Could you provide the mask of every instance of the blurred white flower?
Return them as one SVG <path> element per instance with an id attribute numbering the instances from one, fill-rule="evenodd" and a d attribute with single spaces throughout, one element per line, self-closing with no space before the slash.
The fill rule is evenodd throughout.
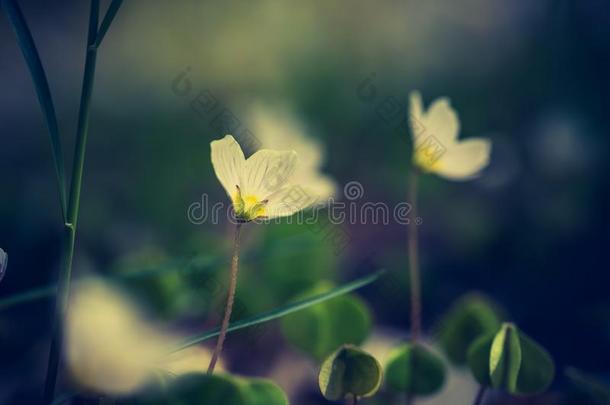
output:
<path id="1" fill-rule="evenodd" d="M 417 92 L 412 92 L 410 98 L 410 110 L 409 119 L 414 146 L 413 163 L 425 172 L 431 172 L 452 180 L 466 180 L 477 176 L 482 169 L 488 165 L 491 148 L 491 142 L 484 138 L 469 138 L 465 140 L 458 140 L 460 125 L 459 119 L 456 113 L 451 107 L 448 98 L 439 98 L 432 103 L 428 110 L 424 111 L 421 95 Z"/>
<path id="2" fill-rule="evenodd" d="M 99 279 L 90 279 L 80 283 L 73 289 L 71 301 L 64 327 L 65 333 L 67 365 L 75 381 L 83 387 L 99 392 L 110 394 L 127 394 L 138 390 L 148 383 L 156 371 L 165 371 L 177 374 L 195 370 L 204 371 L 211 356 L 204 348 L 194 347 L 169 355 L 170 350 L 183 340 L 166 333 L 149 323 L 129 298 Z M 200 362 L 197 366 L 193 362 Z"/>
<path id="3" fill-rule="evenodd" d="M 313 196 L 316 200 L 315 204 L 325 203 L 336 194 L 336 184 L 330 177 L 322 173 L 321 168 L 324 162 L 325 155 L 323 146 L 319 141 L 308 136 L 305 128 L 294 115 L 290 114 L 286 109 L 268 107 L 258 104 L 251 109 L 249 116 L 249 121 L 250 128 L 261 143 L 263 148 L 295 150 L 299 157 L 293 181 L 298 184 L 302 184 L 306 192 Z"/>
<path id="4" fill-rule="evenodd" d="M 211 142 L 211 160 L 217 177 L 232 201 L 236 216 L 243 221 L 250 221 L 260 218 L 269 218 L 288 216 L 300 211 L 313 203 L 313 199 L 304 192 L 304 185 L 296 184 L 291 181 L 297 165 L 297 155 L 295 151 L 281 151 L 266 149 L 259 150 L 246 160 L 243 151 L 235 139 L 231 135 L 227 135 L 222 139 Z"/>

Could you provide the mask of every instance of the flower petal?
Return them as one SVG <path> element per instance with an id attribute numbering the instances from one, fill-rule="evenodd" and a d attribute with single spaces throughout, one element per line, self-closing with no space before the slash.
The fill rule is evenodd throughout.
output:
<path id="1" fill-rule="evenodd" d="M 335 197 L 337 193 L 337 184 L 327 176 L 320 176 L 313 178 L 302 178 L 296 175 L 292 178 L 295 184 L 305 184 L 308 186 L 303 187 L 315 200 L 314 205 L 325 205 L 329 204 L 331 198 Z"/>
<path id="2" fill-rule="evenodd" d="M 217 177 L 231 199 L 235 198 L 236 186 L 240 185 L 240 174 L 243 170 L 246 161 L 242 149 L 234 138 L 230 135 L 226 135 L 222 140 L 216 140 L 211 142 L 211 161 Z"/>
<path id="3" fill-rule="evenodd" d="M 265 209 L 266 217 L 270 219 L 272 218 L 290 216 L 314 204 L 317 200 L 317 196 L 313 194 L 307 188 L 296 185 L 287 185 L 275 193 L 268 197 L 268 202 Z"/>
<path id="4" fill-rule="evenodd" d="M 281 189 L 288 181 L 293 174 L 297 163 L 297 156 L 295 151 L 279 151 L 263 149 L 257 152 L 247 159 L 244 166 L 240 177 L 242 181 L 241 186 L 243 196 L 255 196 L 260 199 L 263 200 Z"/>
<path id="5" fill-rule="evenodd" d="M 439 175 L 454 180 L 466 180 L 477 176 L 480 171 L 488 164 L 491 150 L 491 144 L 490 140 L 483 138 L 471 138 L 458 143 L 446 150 L 434 167 L 433 171 Z"/>
<path id="6" fill-rule="evenodd" d="M 295 150 L 298 155 L 298 163 L 294 174 L 290 182 L 294 184 L 306 185 L 317 198 L 319 204 L 326 204 L 330 198 L 336 194 L 336 184 L 331 178 L 323 173 L 322 168 L 325 158 L 324 148 L 322 143 L 314 137 L 308 136 L 308 129 L 286 105 L 255 103 L 251 107 L 248 118 L 249 127 L 257 136 L 263 148 L 267 148 L 279 150 Z"/>
<path id="7" fill-rule="evenodd" d="M 436 142 L 442 144 L 447 148 L 456 141 L 460 127 L 459 119 L 455 111 L 451 106 L 448 98 L 440 98 L 434 101 L 426 112 L 423 111 L 423 106 L 421 96 L 418 92 L 412 92 L 410 104 L 410 122 L 413 139 L 416 147 L 430 137 L 434 137 Z"/>

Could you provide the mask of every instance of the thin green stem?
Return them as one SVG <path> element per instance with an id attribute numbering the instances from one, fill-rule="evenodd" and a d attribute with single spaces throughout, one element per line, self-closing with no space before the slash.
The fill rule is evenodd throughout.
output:
<path id="1" fill-rule="evenodd" d="M 418 231 L 416 221 L 418 213 L 417 194 L 417 187 L 418 173 L 414 167 L 410 174 L 408 197 L 408 201 L 411 205 L 411 220 L 408 226 L 408 244 L 409 266 L 410 289 L 411 307 L 410 317 L 411 331 L 411 338 L 413 342 L 417 342 L 421 334 L 421 280 L 419 264 L 418 237 Z M 407 393 L 406 404 L 411 405 L 414 403 L 414 396 Z M 415 369 L 415 364 L 412 368 Z"/>
<path id="2" fill-rule="evenodd" d="M 209 375 L 212 374 L 222 350 L 224 342 L 227 332 L 234 302 L 237 283 L 239 256 L 239 252 L 240 232 L 242 224 L 238 222 L 235 227 L 232 263 L 231 261 L 230 280 L 228 294 L 222 323 L 220 333 L 218 337 L 215 349 L 207 371 Z"/>
<path id="3" fill-rule="evenodd" d="M 481 385 L 479 388 L 476 396 L 473 405 L 483 405 L 486 392 L 487 388 L 486 386 Z"/>
<path id="4" fill-rule="evenodd" d="M 408 227 L 408 243 L 409 265 L 410 280 L 411 300 L 411 312 L 410 316 L 411 328 L 411 337 L 413 341 L 417 341 L 420 337 L 421 331 L 421 314 L 422 310 L 421 301 L 421 280 L 419 264 L 418 247 L 418 230 L 415 222 L 418 214 L 417 199 L 417 185 L 418 175 L 414 168 L 411 173 L 410 178 L 408 201 L 411 205 L 411 214 L 412 219 Z"/>
<path id="5" fill-rule="evenodd" d="M 62 323 L 67 310 L 70 290 L 70 286 L 80 200 L 89 122 L 91 98 L 93 88 L 97 50 L 95 44 L 97 33 L 99 10 L 99 0 L 92 0 L 90 14 L 86 56 L 78 120 L 76 144 L 75 148 L 67 218 L 64 225 L 65 237 L 62 266 L 59 279 L 56 302 L 53 331 L 53 336 L 50 348 L 43 400 L 43 404 L 51 403 L 54 397 L 55 388 L 62 348 L 63 335 L 62 330 Z"/>
<path id="6" fill-rule="evenodd" d="M 87 49 L 82 92 L 81 97 L 77 130 L 77 136 L 75 148 L 72 175 L 68 209 L 68 223 L 76 229 L 78 218 L 85 158 L 88 135 L 90 112 L 91 99 L 93 88 L 97 53 L 97 49 L 94 44 L 90 44 Z M 92 0 L 97 8 L 99 0 Z M 95 33 L 91 40 L 95 41 Z"/>

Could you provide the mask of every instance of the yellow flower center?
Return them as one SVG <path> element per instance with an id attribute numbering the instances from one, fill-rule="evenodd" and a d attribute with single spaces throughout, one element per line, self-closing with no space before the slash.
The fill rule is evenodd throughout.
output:
<path id="1" fill-rule="evenodd" d="M 433 172 L 439 169 L 441 160 L 440 158 L 443 152 L 442 150 L 439 154 L 439 151 L 429 147 L 416 147 L 413 157 L 413 163 L 424 171 Z"/>
<path id="2" fill-rule="evenodd" d="M 236 217 L 244 221 L 251 221 L 255 219 L 266 215 L 266 205 L 268 201 L 260 198 L 254 195 L 250 195 L 242 196 L 239 187 L 233 197 L 233 203 Z"/>

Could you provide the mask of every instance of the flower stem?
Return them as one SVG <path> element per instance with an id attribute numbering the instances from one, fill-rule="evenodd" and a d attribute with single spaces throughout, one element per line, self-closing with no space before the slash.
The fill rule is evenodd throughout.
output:
<path id="1" fill-rule="evenodd" d="M 478 391 L 473 405 L 481 405 L 485 402 L 483 402 L 487 387 L 482 385 L 481 384 Z"/>
<path id="2" fill-rule="evenodd" d="M 408 228 L 408 243 L 409 265 L 410 280 L 411 300 L 411 312 L 410 316 L 411 328 L 411 337 L 413 341 L 417 341 L 420 337 L 421 331 L 421 286 L 419 262 L 418 249 L 418 230 L 415 222 L 418 214 L 417 205 L 417 184 L 418 176 L 417 172 L 413 169 L 410 175 L 410 180 L 408 196 L 408 200 L 411 206 L 412 219 Z"/>
<path id="3" fill-rule="evenodd" d="M 77 136 L 74 157 L 67 216 L 64 226 L 65 238 L 62 256 L 63 260 L 58 285 L 55 312 L 53 326 L 53 337 L 51 343 L 43 399 L 44 405 L 53 401 L 58 371 L 59 361 L 61 356 L 63 336 L 62 331 L 62 322 L 67 311 L 68 304 L 77 225 L 87 140 L 91 98 L 93 88 L 97 51 L 95 44 L 97 32 L 99 9 L 99 0 L 92 0 L 90 14 L 86 56 L 77 129 Z"/>
<path id="4" fill-rule="evenodd" d="M 228 294 L 221 329 L 212 358 L 208 367 L 208 374 L 212 374 L 222 350 L 224 341 L 226 337 L 228 327 L 231 316 L 235 295 L 237 283 L 239 256 L 240 233 L 242 224 L 238 222 L 235 227 L 234 237 L 233 252 L 230 273 L 230 280 Z"/>
<path id="5" fill-rule="evenodd" d="M 358 397 L 355 395 L 351 394 L 346 397 L 346 405 L 357 405 L 359 401 L 358 402 Z"/>

